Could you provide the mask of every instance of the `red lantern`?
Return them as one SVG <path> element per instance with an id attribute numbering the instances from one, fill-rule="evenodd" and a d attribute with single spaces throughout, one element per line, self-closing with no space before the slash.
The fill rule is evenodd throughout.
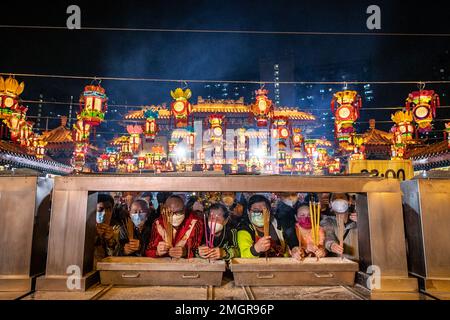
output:
<path id="1" fill-rule="evenodd" d="M 76 123 L 73 125 L 74 133 L 74 140 L 77 142 L 84 142 L 88 140 L 90 133 L 91 125 L 84 120 L 83 121 L 82 117 L 78 114 Z"/>
<path id="2" fill-rule="evenodd" d="M 187 88 L 184 92 L 181 88 L 177 88 L 175 91 L 171 91 L 171 97 L 176 100 L 171 103 L 171 111 L 175 118 L 175 124 L 177 128 L 182 128 L 187 127 L 188 117 L 192 110 L 192 106 L 188 101 L 192 94 L 191 90 Z"/>
<path id="3" fill-rule="evenodd" d="M 361 98 L 356 91 L 345 90 L 335 93 L 331 102 L 331 109 L 335 116 L 335 136 L 343 148 L 345 145 L 351 143 L 351 137 L 354 131 L 353 124 L 357 120 L 359 116 L 359 112 L 362 105 Z M 337 108 L 335 108 L 335 103 L 339 104 Z"/>
<path id="4" fill-rule="evenodd" d="M 141 141 L 140 134 L 142 134 L 142 127 L 137 125 L 128 125 L 127 128 L 128 133 L 130 134 L 129 143 L 130 147 L 133 152 L 137 152 L 141 145 Z"/>
<path id="5" fill-rule="evenodd" d="M 292 141 L 294 148 L 294 152 L 300 152 L 301 146 L 303 142 L 303 136 L 301 133 L 301 129 L 299 128 L 294 128 L 294 133 L 292 137 Z"/>
<path id="6" fill-rule="evenodd" d="M 81 110 L 80 115 L 83 120 L 88 124 L 92 126 L 98 126 L 104 119 L 107 108 L 107 97 L 105 93 L 105 89 L 99 85 L 89 85 L 85 86 L 84 90 L 80 98 L 80 106 Z"/>
<path id="7" fill-rule="evenodd" d="M 274 118 L 273 122 L 274 128 L 272 131 L 272 136 L 279 139 L 283 140 L 288 138 L 289 136 L 289 130 L 287 127 L 288 122 L 288 118 L 284 116 L 278 116 Z"/>
<path id="8" fill-rule="evenodd" d="M 141 156 L 142 157 L 138 157 L 138 168 L 141 170 L 145 169 L 146 158 Z"/>
<path id="9" fill-rule="evenodd" d="M 272 115 L 273 111 L 273 107 L 272 102 L 267 96 L 268 90 L 263 89 L 259 89 L 255 91 L 256 95 L 256 99 L 255 103 L 251 106 L 251 110 L 257 122 L 257 127 L 262 127 L 267 126 L 268 120 Z"/>
<path id="10" fill-rule="evenodd" d="M 316 151 L 316 141 L 314 140 L 306 140 L 305 143 L 305 150 L 308 156 L 311 157 L 313 156 Z"/>
<path id="11" fill-rule="evenodd" d="M 418 125 L 418 132 L 424 133 L 432 130 L 431 122 L 432 122 L 436 112 L 436 107 L 439 107 L 440 104 L 439 97 L 433 90 L 422 90 L 418 91 L 411 92 L 406 100 L 406 108 L 408 111 L 412 109 L 412 112 L 414 120 Z"/>
<path id="12" fill-rule="evenodd" d="M 75 143 L 75 147 L 73 161 L 73 165 L 76 171 L 82 171 L 85 164 L 85 159 L 87 152 L 87 145 L 84 143 Z"/>
<path id="13" fill-rule="evenodd" d="M 18 96 L 23 92 L 24 88 L 24 81 L 19 84 L 17 80 L 11 77 L 10 77 L 5 80 L 0 76 L 0 119 L 7 119 L 10 117 L 13 110 L 19 107 Z"/>
<path id="14" fill-rule="evenodd" d="M 209 116 L 209 120 L 211 131 L 211 139 L 212 141 L 221 140 L 223 135 L 223 131 L 222 127 L 224 116 L 224 115 L 213 114 Z"/>
<path id="15" fill-rule="evenodd" d="M 11 113 L 8 119 L 3 120 L 3 122 L 7 125 L 10 130 L 11 136 L 12 141 L 16 141 L 20 138 L 21 127 L 26 124 L 26 119 L 25 121 L 27 108 L 22 106 L 17 106 L 15 109 L 11 110 Z"/>
<path id="16" fill-rule="evenodd" d="M 156 122 L 156 118 L 157 120 L 159 114 L 157 110 L 155 109 L 149 109 L 151 110 L 146 110 L 144 113 L 144 118 L 145 116 L 146 120 L 144 131 L 145 137 L 149 140 L 153 142 L 155 138 L 158 131 L 158 127 Z"/>

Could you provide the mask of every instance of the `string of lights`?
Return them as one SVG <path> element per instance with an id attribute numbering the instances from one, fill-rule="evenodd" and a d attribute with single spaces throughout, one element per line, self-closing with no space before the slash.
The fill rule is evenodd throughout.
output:
<path id="1" fill-rule="evenodd" d="M 450 33 L 411 33 L 389 32 L 340 32 L 318 31 L 281 31 L 259 30 L 236 30 L 214 29 L 180 29 L 158 28 L 135 28 L 113 27 L 106 27 L 84 26 L 80 29 L 75 30 L 77 31 L 91 31 L 114 32 L 140 32 L 163 33 L 187 33 L 220 34 L 236 34 L 259 35 L 277 35 L 308 36 L 353 36 L 376 37 L 382 36 L 405 37 L 450 37 Z M 0 28 L 4 29 L 45 30 L 57 30 L 74 31 L 74 30 L 70 30 L 65 26 L 54 26 L 32 25 L 0 25 Z"/>

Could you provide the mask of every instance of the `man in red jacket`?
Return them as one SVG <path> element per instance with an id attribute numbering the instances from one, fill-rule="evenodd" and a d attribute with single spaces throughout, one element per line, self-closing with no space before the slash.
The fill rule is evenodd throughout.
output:
<path id="1" fill-rule="evenodd" d="M 158 257 L 187 258 L 191 258 L 195 256 L 195 252 L 201 243 L 203 235 L 203 222 L 193 212 L 186 212 L 183 199 L 176 195 L 172 195 L 166 200 L 165 205 L 166 208 L 172 211 L 173 215 L 172 223 L 173 227 L 173 246 L 166 242 L 167 237 L 163 222 L 163 217 L 161 216 L 153 222 L 150 241 L 146 251 L 146 256 L 155 258 Z"/>

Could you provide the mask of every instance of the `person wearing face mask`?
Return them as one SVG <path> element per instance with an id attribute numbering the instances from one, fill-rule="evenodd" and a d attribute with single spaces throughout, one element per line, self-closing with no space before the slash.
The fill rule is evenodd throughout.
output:
<path id="1" fill-rule="evenodd" d="M 265 197 L 261 195 L 254 195 L 248 200 L 249 211 L 245 221 L 243 221 L 238 232 L 237 239 L 240 252 L 242 258 L 252 258 L 265 257 L 267 252 L 267 257 L 286 257 L 290 255 L 297 259 L 301 258 L 297 240 L 297 245 L 293 247 L 289 247 L 285 240 L 287 231 L 280 226 L 276 218 L 271 215 L 269 229 L 269 236 L 264 236 L 264 220 L 263 211 L 265 209 L 270 211 L 270 201 Z M 295 234 L 294 225 L 287 227 L 290 234 Z"/>
<path id="2" fill-rule="evenodd" d="M 235 257 L 239 257 L 239 251 L 237 243 L 237 230 L 231 225 L 229 212 L 223 204 L 218 203 L 211 205 L 208 211 L 208 237 L 211 231 L 214 233 L 212 248 L 205 245 L 198 247 L 198 254 L 201 258 L 213 260 L 221 259 L 228 261 Z"/>
<path id="3" fill-rule="evenodd" d="M 114 199 L 110 195 L 106 194 L 99 194 L 98 198 L 96 216 L 96 235 L 94 249 L 94 263 L 106 257 L 114 254 L 114 248 L 116 247 L 118 239 L 118 227 L 117 223 L 113 218 L 113 213 Z"/>
<path id="4" fill-rule="evenodd" d="M 163 216 L 158 217 L 154 222 L 152 226 L 151 238 L 146 251 L 146 256 L 155 258 L 157 257 L 190 258 L 194 257 L 197 250 L 201 243 L 203 235 L 203 221 L 194 213 L 186 210 L 183 199 L 178 195 L 170 195 L 167 199 L 164 205 L 165 209 L 170 210 L 172 214 L 172 243 L 167 242 L 168 237 L 164 225 Z"/>
<path id="5" fill-rule="evenodd" d="M 145 249 L 149 242 L 152 223 L 155 215 L 154 210 L 150 209 L 146 200 L 142 199 L 136 199 L 131 204 L 128 219 L 122 222 L 120 229 L 118 253 L 119 256 L 144 256 Z M 132 224 L 132 228 L 133 235 L 131 239 L 128 233 L 130 229 L 128 224 Z"/>
<path id="6" fill-rule="evenodd" d="M 298 201 L 298 197 L 297 193 L 287 193 L 279 193 L 279 198 L 276 205 L 275 216 L 281 227 L 285 230 L 286 236 L 286 241 L 289 247 L 293 248 L 299 246 L 298 240 L 296 235 L 294 226 L 296 221 L 295 219 L 296 213 L 295 206 Z"/>
<path id="7" fill-rule="evenodd" d="M 357 259 L 358 251 L 357 244 L 358 240 L 356 219 L 357 220 L 356 212 L 350 212 L 351 208 L 349 202 L 350 199 L 348 194 L 342 193 L 336 193 L 331 196 L 330 207 L 334 215 L 327 216 L 322 219 L 320 226 L 325 230 L 325 247 L 330 256 L 340 256 L 341 254 L 350 259 Z M 344 223 L 343 245 L 341 246 L 338 237 L 338 230 L 337 215 L 342 215 Z"/>
<path id="8" fill-rule="evenodd" d="M 319 227 L 319 244 L 315 245 L 312 235 L 312 227 L 309 207 L 305 205 L 301 205 L 297 208 L 296 221 L 296 226 L 297 234 L 299 242 L 302 252 L 306 256 L 311 256 L 320 258 L 326 256 L 326 251 L 324 247 L 325 235 L 323 228 Z"/>

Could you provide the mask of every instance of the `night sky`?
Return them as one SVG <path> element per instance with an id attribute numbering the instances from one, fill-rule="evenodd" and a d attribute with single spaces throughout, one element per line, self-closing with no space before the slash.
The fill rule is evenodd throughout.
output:
<path id="1" fill-rule="evenodd" d="M 346 66 L 336 74 L 354 74 L 358 77 L 345 80 L 371 81 L 450 80 L 450 37 L 418 37 L 299 35 L 271 35 L 140 32 L 69 30 L 29 30 L 0 28 L 2 47 L 0 51 L 0 72 L 123 77 L 228 80 L 260 80 L 260 60 L 291 56 L 295 63 L 295 81 L 342 81 L 342 77 L 332 80 L 312 67 L 328 64 Z M 445 1 L 427 1 L 418 6 L 405 1 L 163 1 L 39 1 L 33 4 L 26 2 L 10 2 L 2 5 L 2 25 L 66 26 L 66 7 L 71 4 L 80 5 L 82 14 L 82 27 L 106 27 L 288 31 L 361 32 L 429 33 L 450 33 L 450 13 L 444 5 Z M 137 105 L 170 102 L 169 90 L 182 84 L 117 81 L 105 81 L 101 83 L 106 89 L 111 103 Z M 68 101 L 72 95 L 76 101 L 82 89 L 89 81 L 57 79 L 19 78 L 27 84 L 21 99 L 36 100 L 42 93 L 45 100 Z M 375 99 L 362 107 L 402 106 L 408 93 L 418 89 L 415 85 L 394 85 L 373 85 Z M 366 29 L 366 9 L 371 3 L 381 6 L 382 28 L 379 32 Z M 389 120 L 390 111 L 374 111 L 362 112 L 360 130 L 366 130 L 368 119 Z M 450 105 L 447 94 L 450 84 L 425 87 L 436 90 L 441 96 L 441 105 Z M 67 105 L 47 105 L 43 114 L 67 114 Z M 364 76 L 352 69 L 355 61 L 371 67 Z M 203 84 L 188 84 L 195 97 L 203 94 Z M 442 108 L 437 114 L 438 119 L 450 118 L 450 108 Z M 329 108 L 329 100 L 316 104 L 316 108 Z M 379 129 L 388 130 L 392 124 L 378 124 Z M 30 104 L 29 115 L 35 114 L 36 105 Z M 443 122 L 436 121 L 435 130 L 442 130 Z M 308 106 L 299 102 L 297 107 L 308 111 Z M 101 125 L 104 131 L 115 124 Z M 349 89 L 362 89 L 350 84 Z M 50 123 L 50 127 L 57 125 L 56 120 Z"/>

